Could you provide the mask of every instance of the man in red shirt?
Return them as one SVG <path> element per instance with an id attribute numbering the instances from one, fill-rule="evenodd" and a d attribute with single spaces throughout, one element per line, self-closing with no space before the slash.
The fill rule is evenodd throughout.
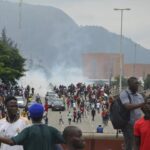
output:
<path id="1" fill-rule="evenodd" d="M 150 99 L 148 99 L 147 104 L 145 104 L 142 108 L 143 114 L 144 112 L 144 117 L 143 117 L 135 122 L 134 129 L 135 143 L 134 148 L 135 146 L 134 150 L 149 150 L 150 146 Z"/>

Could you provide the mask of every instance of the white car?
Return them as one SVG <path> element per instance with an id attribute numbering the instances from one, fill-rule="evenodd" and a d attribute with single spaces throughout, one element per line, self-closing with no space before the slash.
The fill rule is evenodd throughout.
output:
<path id="1" fill-rule="evenodd" d="M 54 99 L 54 98 L 58 98 L 58 96 L 54 91 L 50 91 L 46 93 L 45 99 L 46 101 L 50 101 Z"/>
<path id="2" fill-rule="evenodd" d="M 16 96 L 17 100 L 18 107 L 21 108 L 25 108 L 26 104 L 26 101 L 24 97 L 22 96 Z"/>

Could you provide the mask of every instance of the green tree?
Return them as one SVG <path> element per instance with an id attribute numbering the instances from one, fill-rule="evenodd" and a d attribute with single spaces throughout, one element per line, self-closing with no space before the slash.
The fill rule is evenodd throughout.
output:
<path id="1" fill-rule="evenodd" d="M 2 31 L 2 37 L 0 39 L 0 78 L 2 81 L 4 83 L 9 84 L 7 83 L 15 84 L 18 79 L 23 76 L 25 71 L 26 71 L 24 67 L 25 67 L 25 60 L 20 54 L 18 49 L 17 48 L 16 44 L 9 38 L 7 38 L 6 33 L 4 28 Z"/>
<path id="2" fill-rule="evenodd" d="M 114 80 L 112 84 L 117 86 L 118 88 L 119 86 L 120 80 L 120 76 L 116 76 L 118 77 L 115 77 L 115 82 Z M 122 86 L 123 88 L 127 87 L 127 79 L 123 77 L 122 78 Z"/>

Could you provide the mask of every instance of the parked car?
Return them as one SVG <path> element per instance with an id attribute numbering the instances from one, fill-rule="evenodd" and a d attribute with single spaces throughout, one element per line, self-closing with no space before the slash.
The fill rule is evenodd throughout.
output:
<path id="1" fill-rule="evenodd" d="M 17 100 L 18 107 L 21 108 L 25 108 L 26 104 L 26 101 L 24 97 L 22 96 L 16 96 Z"/>
<path id="2" fill-rule="evenodd" d="M 65 106 L 63 101 L 58 99 L 57 99 L 52 102 L 52 106 L 50 107 L 52 107 L 52 111 L 64 111 L 65 110 Z"/>

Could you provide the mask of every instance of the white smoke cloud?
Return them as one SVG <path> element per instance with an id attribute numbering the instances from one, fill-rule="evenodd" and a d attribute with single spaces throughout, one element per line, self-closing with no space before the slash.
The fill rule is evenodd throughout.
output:
<path id="1" fill-rule="evenodd" d="M 50 82 L 55 85 L 61 85 L 59 84 L 68 85 L 72 83 L 75 84 L 79 82 L 85 82 L 86 78 L 84 77 L 81 69 L 79 68 L 67 68 L 60 66 L 62 67 L 56 66 L 58 67 L 54 67 L 52 71 L 52 75 L 50 79 Z"/>
<path id="2" fill-rule="evenodd" d="M 35 90 L 35 94 L 39 93 L 41 96 L 45 96 L 45 94 L 49 87 L 48 86 L 48 82 L 47 78 L 44 73 L 40 70 L 31 70 L 27 72 L 26 72 L 25 76 L 20 79 L 19 84 L 25 88 L 27 85 L 30 85 L 31 89 L 33 86 Z"/>
<path id="3" fill-rule="evenodd" d="M 25 76 L 20 79 L 19 84 L 20 85 L 24 87 L 27 87 L 25 86 L 30 85 L 31 89 L 33 86 L 35 89 L 35 93 L 39 93 L 41 96 L 45 96 L 46 92 L 50 90 L 51 90 L 50 84 L 51 86 L 51 83 L 54 87 L 54 85 L 59 86 L 61 84 L 66 86 L 72 83 L 75 84 L 79 82 L 85 82 L 86 80 L 82 73 L 82 70 L 78 68 L 66 68 L 61 66 L 55 66 L 51 71 L 51 75 L 49 75 L 49 76 L 42 71 L 43 70 L 39 68 L 35 70 L 31 70 L 27 72 L 26 72 Z"/>

